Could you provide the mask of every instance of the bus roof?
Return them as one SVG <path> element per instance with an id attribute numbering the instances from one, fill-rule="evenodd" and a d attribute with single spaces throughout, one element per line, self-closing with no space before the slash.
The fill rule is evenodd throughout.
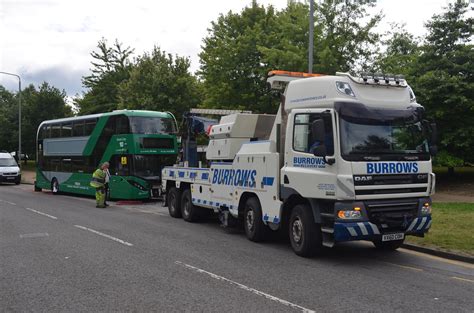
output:
<path id="1" fill-rule="evenodd" d="M 169 112 L 150 111 L 144 110 L 128 110 L 115 110 L 111 112 L 102 113 L 87 115 L 78 116 L 51 120 L 46 120 L 41 123 L 42 125 L 47 124 L 65 122 L 81 120 L 95 118 L 99 118 L 104 116 L 123 115 L 130 116 L 151 117 L 173 118 L 173 115 Z"/>

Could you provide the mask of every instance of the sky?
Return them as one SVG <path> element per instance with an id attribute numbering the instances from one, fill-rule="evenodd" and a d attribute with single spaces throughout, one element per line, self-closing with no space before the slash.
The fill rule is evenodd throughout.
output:
<path id="1" fill-rule="evenodd" d="M 191 58 L 191 71 L 195 72 L 199 67 L 199 54 L 203 38 L 207 35 L 211 22 L 216 20 L 220 14 L 225 14 L 229 11 L 239 12 L 246 6 L 251 5 L 251 0 L 215 0 L 185 1 L 139 0 L 130 1 L 116 0 L 0 0 L 0 71 L 15 73 L 21 76 L 23 87 L 32 83 L 37 85 L 44 81 L 60 89 L 64 89 L 70 98 L 83 92 L 81 77 L 89 74 L 91 58 L 90 54 L 96 47 L 98 41 L 103 37 L 111 44 L 117 39 L 125 45 L 135 49 L 135 55 L 139 55 L 146 51 L 151 51 L 155 45 L 169 53 Z M 434 14 L 438 14 L 451 0 L 377 0 L 374 11 L 383 11 L 385 17 L 379 28 L 382 31 L 388 30 L 391 22 L 405 23 L 408 31 L 417 36 L 423 36 L 425 32 L 423 25 Z M 16 78 L 0 74 L 0 84 L 12 91 L 17 91 L 18 83 Z M 257 0 L 260 4 L 273 6 L 280 10 L 286 6 L 288 0 Z"/>

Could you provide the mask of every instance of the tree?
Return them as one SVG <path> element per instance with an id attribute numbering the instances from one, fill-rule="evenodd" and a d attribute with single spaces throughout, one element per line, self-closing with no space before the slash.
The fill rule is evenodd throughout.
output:
<path id="1" fill-rule="evenodd" d="M 76 98 L 75 103 L 79 110 L 80 115 L 112 111 L 117 108 L 119 100 L 118 95 L 118 86 L 129 78 L 129 72 L 131 68 L 131 64 L 130 57 L 134 50 L 129 47 L 124 48 L 121 43 L 116 40 L 112 47 L 108 47 L 106 39 L 102 39 L 97 44 L 98 51 L 93 51 L 91 55 L 93 59 L 92 64 L 91 74 L 87 76 L 83 77 L 82 84 L 88 89 L 82 98 Z"/>
<path id="2" fill-rule="evenodd" d="M 48 84 L 47 82 L 43 82 L 37 89 L 32 85 L 30 85 L 22 91 L 23 106 L 22 113 L 22 151 L 25 151 L 30 157 L 36 155 L 36 136 L 38 127 L 43 120 L 48 120 L 73 116 L 72 115 L 72 109 L 66 102 L 66 92 Z"/>
<path id="3" fill-rule="evenodd" d="M 16 151 L 18 147 L 18 134 L 17 130 L 18 126 L 18 99 L 16 95 L 10 92 L 0 85 L 0 150 Z"/>
<path id="4" fill-rule="evenodd" d="M 32 158 L 36 153 L 36 137 L 37 129 L 40 123 L 45 120 L 67 117 L 72 115 L 71 107 L 66 104 L 66 93 L 44 82 L 37 89 L 32 84 L 23 89 L 21 93 L 22 101 L 22 150 Z M 9 151 L 16 151 L 18 147 L 18 94 L 12 94 L 0 85 L 0 148 Z"/>
<path id="5" fill-rule="evenodd" d="M 209 36 L 203 39 L 202 51 L 199 55 L 201 64 L 199 75 L 204 79 L 205 99 L 204 105 L 208 107 L 232 109 L 250 109 L 257 112 L 270 112 L 275 111 L 275 106 L 270 102 L 271 98 L 267 94 L 265 78 L 271 68 L 271 64 L 264 64 L 259 47 L 271 47 L 270 41 L 274 38 L 275 14 L 273 7 L 264 8 L 253 1 L 251 6 L 246 8 L 239 14 L 230 11 L 225 15 L 220 15 L 217 21 L 210 23 Z"/>
<path id="6" fill-rule="evenodd" d="M 188 58 L 176 56 L 175 57 L 155 47 L 150 54 L 146 53 L 136 59 L 136 63 L 131 67 L 129 79 L 121 83 L 119 89 L 119 108 L 126 109 L 141 109 L 161 111 L 173 111 L 179 120 L 183 112 L 200 104 L 202 100 L 199 84 L 196 78 L 189 72 L 190 62 Z"/>
<path id="7" fill-rule="evenodd" d="M 387 38 L 382 41 L 385 50 L 378 55 L 374 65 L 374 72 L 390 73 L 395 75 L 400 74 L 404 74 L 410 83 L 417 74 L 417 63 L 421 54 L 421 47 L 418 43 L 420 39 L 415 37 L 404 29 L 404 25 L 392 24 L 392 30 L 385 35 Z"/>
<path id="8" fill-rule="evenodd" d="M 419 102 L 425 106 L 429 115 L 437 121 L 440 137 L 440 148 L 447 151 L 449 155 L 457 157 L 469 162 L 474 162 L 474 101 L 474 47 L 472 43 L 474 18 L 464 16 L 469 6 L 467 1 L 458 0 L 453 4 L 449 4 L 442 14 L 436 15 L 425 25 L 428 29 L 428 35 L 422 49 L 422 53 L 419 58 L 416 70 L 418 74 L 413 85 Z"/>
<path id="9" fill-rule="evenodd" d="M 271 6 L 266 8 L 253 1 L 251 6 L 245 8 L 238 14 L 231 12 L 221 16 L 211 24 L 208 35 L 203 41 L 202 51 L 200 55 L 201 66 L 198 74 L 203 78 L 206 96 L 204 106 L 213 107 L 239 109 L 249 109 L 253 111 L 271 113 L 276 111 L 278 105 L 269 95 L 266 85 L 267 74 L 270 70 L 277 69 L 296 71 L 306 71 L 308 67 L 307 63 L 308 47 L 308 5 L 292 1 L 289 2 L 287 8 L 278 12 Z M 382 17 L 380 13 L 369 18 L 365 9 L 373 4 L 369 2 L 347 1 L 335 1 L 327 0 L 318 5 L 316 13 L 314 71 L 333 75 L 337 71 L 348 71 L 369 59 L 379 36 L 373 30 Z"/>

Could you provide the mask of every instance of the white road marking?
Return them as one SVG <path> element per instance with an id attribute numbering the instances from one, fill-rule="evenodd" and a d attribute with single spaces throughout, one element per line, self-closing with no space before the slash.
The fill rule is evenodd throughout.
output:
<path id="1" fill-rule="evenodd" d="M 78 225 L 73 225 L 76 227 L 85 230 L 89 231 L 98 235 L 102 236 L 120 243 L 127 246 L 132 246 L 134 245 L 130 243 L 120 239 L 103 233 L 86 227 Z"/>
<path id="2" fill-rule="evenodd" d="M 422 271 L 424 270 L 422 269 L 410 266 L 398 264 L 389 262 L 381 261 L 383 263 L 402 268 L 412 270 L 421 272 Z"/>
<path id="3" fill-rule="evenodd" d="M 20 238 L 34 238 L 47 237 L 50 235 L 47 233 L 30 233 L 28 234 L 20 234 Z"/>
<path id="4" fill-rule="evenodd" d="M 52 219 L 57 220 L 57 217 L 41 212 L 30 208 L 25 208 L 25 209 L 38 214 L 48 217 Z"/>
<path id="5" fill-rule="evenodd" d="M 2 201 L 8 204 L 16 206 L 16 203 L 15 203 L 8 201 L 4 200 Z"/>
<path id="6" fill-rule="evenodd" d="M 450 278 L 463 281 L 474 283 L 474 280 L 466 279 L 467 278 L 462 278 L 454 276 Z"/>
<path id="7" fill-rule="evenodd" d="M 191 270 L 195 271 L 199 273 L 206 274 L 215 279 L 223 281 L 247 291 L 251 292 L 257 295 L 277 302 L 292 308 L 301 310 L 303 312 L 315 312 L 315 311 L 301 306 L 280 298 L 274 296 L 239 283 L 231 280 L 222 276 L 215 274 L 193 266 L 179 261 L 175 261 L 175 263 Z"/>

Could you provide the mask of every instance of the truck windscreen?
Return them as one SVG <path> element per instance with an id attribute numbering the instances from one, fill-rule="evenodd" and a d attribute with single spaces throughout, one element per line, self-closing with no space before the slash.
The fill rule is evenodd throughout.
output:
<path id="1" fill-rule="evenodd" d="M 423 124 L 421 121 L 421 112 L 416 108 L 410 108 L 406 110 L 372 110 L 364 106 L 363 110 L 340 111 L 341 152 L 344 159 L 352 161 L 377 160 L 429 160 L 430 156 L 429 151 L 429 144 L 426 135 L 427 131 L 423 129 Z"/>

